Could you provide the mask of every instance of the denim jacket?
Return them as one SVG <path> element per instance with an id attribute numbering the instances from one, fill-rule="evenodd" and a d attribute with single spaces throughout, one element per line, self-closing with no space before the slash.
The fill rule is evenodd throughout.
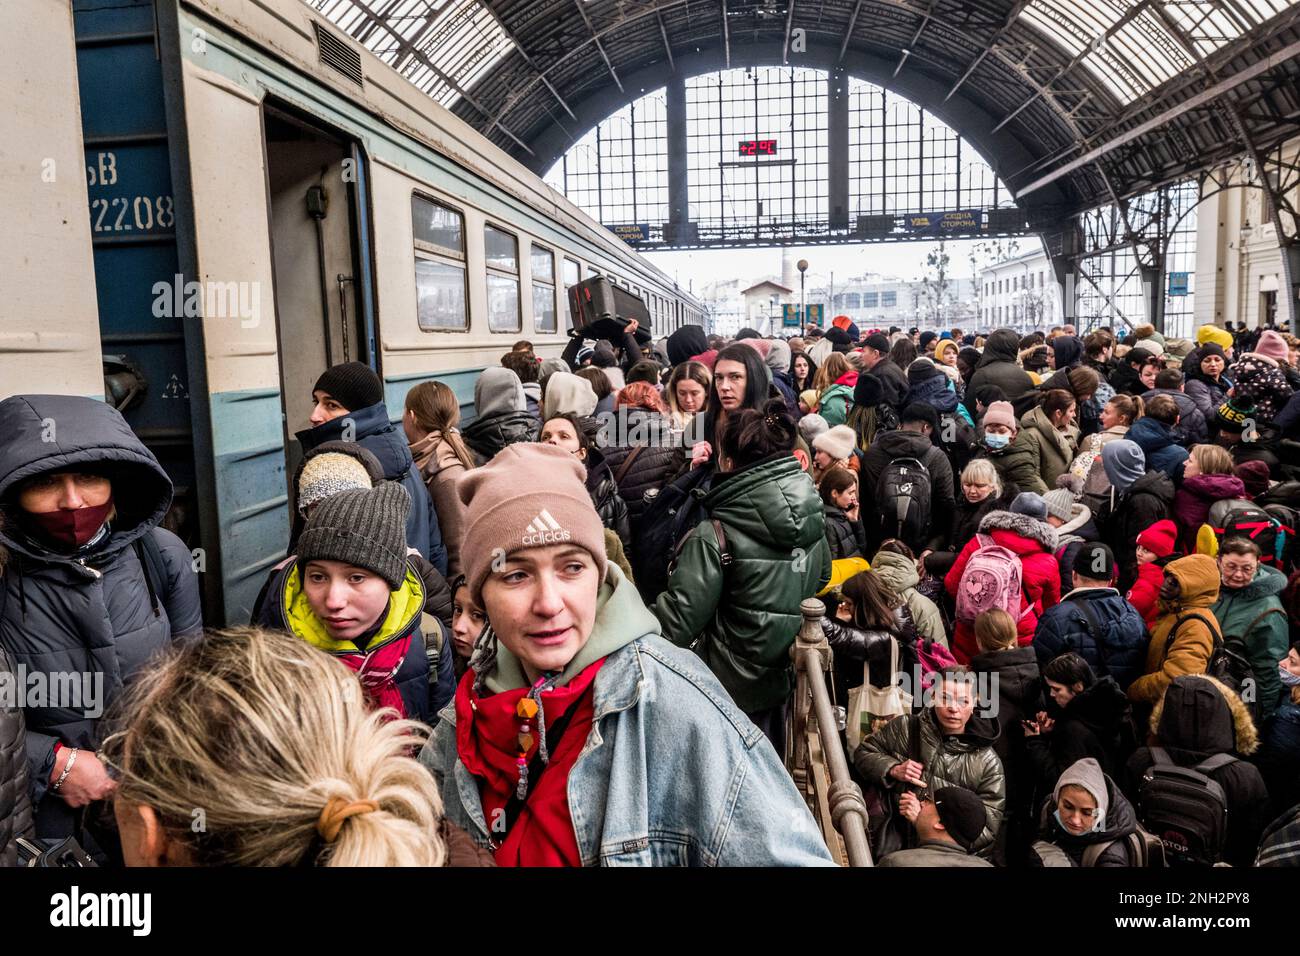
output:
<path id="1" fill-rule="evenodd" d="M 831 865 L 832 860 L 811 814 L 769 741 L 739 709 L 707 667 L 691 652 L 675 647 L 652 631 L 630 641 L 609 654 L 593 685 L 594 713 L 591 731 L 567 781 L 568 802 L 583 866 L 784 866 Z M 489 834 L 477 782 L 457 756 L 455 703 L 443 709 L 438 726 L 419 756 L 440 785 L 447 819 L 487 846 Z M 635 593 L 615 570 L 621 589 Z"/>

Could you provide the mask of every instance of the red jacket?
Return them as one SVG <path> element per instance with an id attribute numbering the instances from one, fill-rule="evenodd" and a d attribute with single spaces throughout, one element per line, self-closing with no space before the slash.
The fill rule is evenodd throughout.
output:
<path id="1" fill-rule="evenodd" d="M 1060 570 L 1054 555 L 1057 544 L 1057 531 L 1050 525 L 1027 516 L 1005 511 L 991 511 L 980 521 L 980 531 L 1020 557 L 1022 580 L 1021 616 L 1017 627 L 1020 646 L 1032 643 L 1040 613 L 1061 601 Z M 974 635 L 973 623 L 959 620 L 956 624 L 952 650 L 957 660 L 964 665 L 979 652 Z M 977 535 L 967 542 L 943 580 L 949 595 L 956 596 L 962 575 L 971 556 L 981 546 Z"/>
<path id="2" fill-rule="evenodd" d="M 1136 608 L 1143 618 L 1149 630 L 1154 627 L 1158 614 L 1158 594 L 1163 582 L 1164 570 L 1158 562 L 1152 561 L 1138 566 L 1138 578 L 1125 597 Z"/>

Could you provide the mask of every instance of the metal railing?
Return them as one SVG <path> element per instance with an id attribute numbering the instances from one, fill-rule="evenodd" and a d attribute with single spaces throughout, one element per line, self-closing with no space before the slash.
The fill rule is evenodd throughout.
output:
<path id="1" fill-rule="evenodd" d="M 797 676 L 786 739 L 786 766 L 818 823 L 827 845 L 836 861 L 842 865 L 861 867 L 873 865 L 867 833 L 868 815 L 861 789 L 851 778 L 827 683 L 832 664 L 832 652 L 820 625 L 826 609 L 820 600 L 810 599 L 802 602 L 803 621 L 791 651 Z"/>

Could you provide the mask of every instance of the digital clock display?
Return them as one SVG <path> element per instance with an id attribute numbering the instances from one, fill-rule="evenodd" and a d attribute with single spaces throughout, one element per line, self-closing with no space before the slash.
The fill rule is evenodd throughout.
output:
<path id="1" fill-rule="evenodd" d="M 743 156 L 773 156 L 777 154 L 777 141 L 773 139 L 759 139 L 739 141 L 739 154 Z"/>

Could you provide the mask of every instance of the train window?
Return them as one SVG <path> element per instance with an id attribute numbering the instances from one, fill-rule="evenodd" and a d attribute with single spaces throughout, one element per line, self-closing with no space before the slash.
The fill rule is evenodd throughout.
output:
<path id="1" fill-rule="evenodd" d="M 533 283 L 532 290 L 535 332 L 557 332 L 554 253 L 550 250 L 533 244 L 530 259 Z"/>
<path id="2" fill-rule="evenodd" d="M 521 332 L 521 316 L 519 279 L 518 242 L 514 235 L 491 225 L 485 225 L 484 239 L 487 270 L 486 280 L 489 316 L 489 330 L 493 332 Z"/>
<path id="3" fill-rule="evenodd" d="M 577 284 L 580 280 L 580 266 L 578 262 L 571 259 L 565 258 L 563 262 L 564 274 L 564 282 L 566 289 L 571 286 Z"/>
<path id="4" fill-rule="evenodd" d="M 468 316 L 463 216 L 457 211 L 417 195 L 412 195 L 412 215 L 418 326 L 424 331 L 451 331 L 468 329 Z"/>

